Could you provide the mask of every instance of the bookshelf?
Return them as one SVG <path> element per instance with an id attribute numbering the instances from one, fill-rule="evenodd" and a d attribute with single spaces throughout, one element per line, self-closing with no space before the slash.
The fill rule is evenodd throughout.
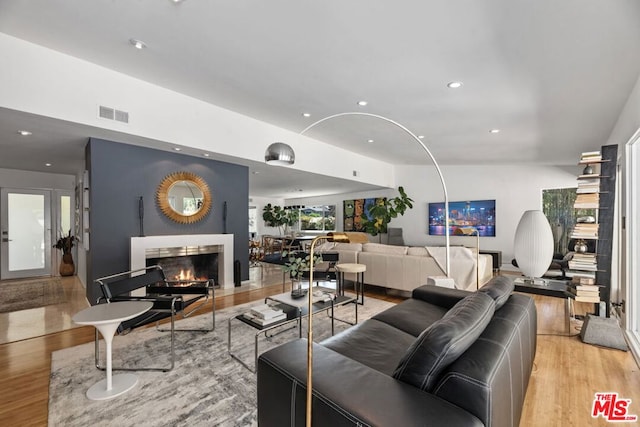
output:
<path id="1" fill-rule="evenodd" d="M 613 230 L 616 170 L 617 164 L 617 145 L 601 146 L 601 151 L 583 153 L 578 164 L 588 166 L 578 178 L 578 185 L 576 201 L 573 207 L 577 210 L 592 209 L 596 211 L 596 216 L 584 215 L 578 215 L 578 221 L 572 233 L 572 238 L 584 241 L 595 240 L 595 252 L 577 251 L 573 258 L 569 263 L 569 268 L 574 271 L 572 282 L 576 301 L 589 302 L 594 303 L 596 315 L 600 314 L 600 302 L 605 302 L 606 316 L 610 317 L 611 263 L 611 255 L 613 240 Z M 588 246 L 585 242 L 584 247 Z"/>

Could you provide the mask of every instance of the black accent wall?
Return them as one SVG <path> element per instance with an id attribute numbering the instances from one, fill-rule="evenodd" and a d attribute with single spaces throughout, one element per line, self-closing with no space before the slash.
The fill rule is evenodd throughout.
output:
<path id="1" fill-rule="evenodd" d="M 109 141 L 91 138 L 86 147 L 86 162 L 89 173 L 90 223 L 89 250 L 87 254 L 87 298 L 92 304 L 102 294 L 94 282 L 96 278 L 129 270 L 130 237 L 140 235 L 139 209 L 139 197 L 143 196 L 144 212 L 144 235 L 221 234 L 225 232 L 223 216 L 225 202 L 227 211 L 226 232 L 234 235 L 234 259 L 241 261 L 242 280 L 248 280 L 248 269 L 248 168 L 243 166 Z M 197 174 L 207 182 L 212 195 L 212 209 L 204 219 L 194 224 L 179 224 L 164 216 L 156 204 L 155 193 L 158 186 L 165 176 L 176 171 L 187 171 Z"/>

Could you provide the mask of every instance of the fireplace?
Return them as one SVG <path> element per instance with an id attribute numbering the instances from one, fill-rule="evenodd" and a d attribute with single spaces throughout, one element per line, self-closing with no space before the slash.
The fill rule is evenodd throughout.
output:
<path id="1" fill-rule="evenodd" d="M 147 267 L 155 265 L 159 265 L 163 270 L 166 278 L 171 281 L 175 281 L 186 282 L 194 280 L 213 280 L 214 284 L 219 284 L 218 273 L 218 254 L 223 251 L 221 245 L 208 245 L 206 246 L 194 246 L 170 248 L 149 248 L 145 251 Z"/>
<path id="2" fill-rule="evenodd" d="M 208 234 L 206 235 L 182 235 L 135 237 L 131 238 L 130 266 L 133 271 L 151 265 L 158 264 L 162 266 L 168 280 L 175 280 L 175 276 L 180 274 L 179 268 L 191 270 L 195 278 L 214 279 L 216 284 L 223 288 L 234 288 L 233 275 L 233 234 Z"/>

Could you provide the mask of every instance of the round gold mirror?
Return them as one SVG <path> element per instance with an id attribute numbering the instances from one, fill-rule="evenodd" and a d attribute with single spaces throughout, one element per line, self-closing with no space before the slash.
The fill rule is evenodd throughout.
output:
<path id="1" fill-rule="evenodd" d="M 185 224 L 194 223 L 203 219 L 211 209 L 211 196 L 208 185 L 202 178 L 195 174 L 188 172 L 175 172 L 165 177 L 159 186 L 156 195 L 158 205 L 163 213 L 169 218 L 176 222 Z"/>

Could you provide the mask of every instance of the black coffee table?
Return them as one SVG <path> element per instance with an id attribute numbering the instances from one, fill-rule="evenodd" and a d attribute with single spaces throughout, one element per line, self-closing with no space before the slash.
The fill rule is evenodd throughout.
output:
<path id="1" fill-rule="evenodd" d="M 261 325 L 245 317 L 244 313 L 239 315 L 233 316 L 228 319 L 228 343 L 227 350 L 229 355 L 238 361 L 246 368 L 254 373 L 257 366 L 258 352 L 258 339 L 261 334 L 268 338 L 268 333 L 274 329 L 287 325 L 297 323 L 298 331 L 298 336 L 302 339 L 302 320 L 308 316 L 308 301 L 307 297 L 301 298 L 292 298 L 291 292 L 279 294 L 265 297 L 265 303 L 271 302 L 270 304 L 282 309 L 287 315 L 286 319 L 281 320 L 267 325 Z M 354 326 L 358 321 L 358 306 L 356 296 L 350 295 L 335 295 L 335 290 L 318 286 L 311 288 L 310 292 L 319 292 L 322 294 L 329 294 L 333 297 L 326 301 L 319 300 L 313 304 L 313 315 L 323 311 L 328 312 L 331 320 L 331 334 L 334 335 L 334 319 Z M 254 340 L 254 369 L 250 366 L 234 353 L 232 351 L 232 320 L 236 320 L 250 326 L 255 329 Z M 355 322 L 351 322 L 334 316 L 334 309 L 348 304 L 353 302 L 355 310 Z M 317 296 L 316 300 L 321 297 Z"/>
<path id="2" fill-rule="evenodd" d="M 570 289 L 570 281 L 566 280 L 546 279 L 535 279 L 542 282 L 528 282 L 523 278 L 516 278 L 514 281 L 514 290 L 518 292 L 534 294 L 546 296 L 566 299 L 565 306 L 565 314 L 567 335 L 571 334 L 571 322 L 573 310 L 573 301 L 574 295 Z"/>

